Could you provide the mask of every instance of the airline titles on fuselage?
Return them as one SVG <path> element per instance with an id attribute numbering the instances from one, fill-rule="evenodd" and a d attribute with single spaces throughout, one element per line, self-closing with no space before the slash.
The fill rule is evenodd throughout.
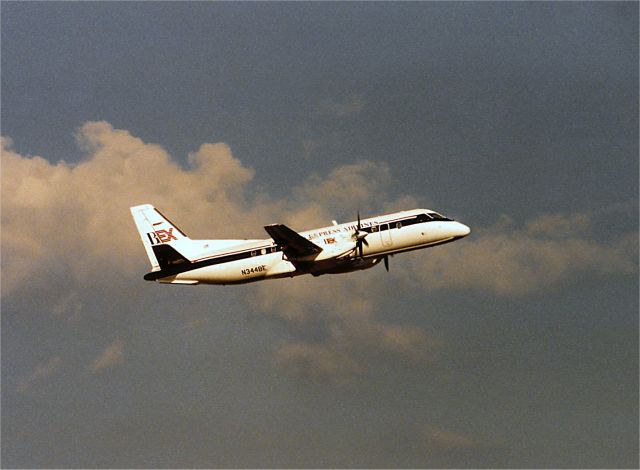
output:
<path id="1" fill-rule="evenodd" d="M 311 240 L 317 238 L 340 233 L 354 233 L 357 229 L 357 225 L 352 225 L 340 226 L 317 232 L 310 233 L 305 237 Z M 379 225 L 378 221 L 369 222 L 361 221 L 361 228 L 368 228 L 372 226 Z"/>

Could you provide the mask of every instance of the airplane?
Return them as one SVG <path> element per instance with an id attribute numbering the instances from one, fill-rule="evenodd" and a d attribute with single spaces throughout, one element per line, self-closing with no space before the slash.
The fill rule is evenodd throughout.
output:
<path id="1" fill-rule="evenodd" d="M 144 275 L 144 279 L 161 283 L 189 285 L 204 284 L 242 284 L 269 279 L 292 277 L 307 274 L 315 276 L 350 272 L 372 268 L 382 261 L 388 272 L 390 255 L 449 243 L 469 235 L 470 228 L 431 210 L 417 209 L 392 213 L 361 220 L 358 212 L 356 221 L 340 224 L 334 220 L 331 226 L 301 232 L 297 232 L 283 224 L 272 224 L 264 227 L 270 238 L 254 239 L 192 240 L 151 204 L 142 204 L 130 208 L 135 223 L 152 267 L 151 271 Z"/>

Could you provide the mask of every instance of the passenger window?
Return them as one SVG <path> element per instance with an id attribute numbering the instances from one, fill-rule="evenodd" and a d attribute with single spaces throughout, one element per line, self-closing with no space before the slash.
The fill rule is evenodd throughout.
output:
<path id="1" fill-rule="evenodd" d="M 402 227 L 402 223 L 401 222 L 397 222 L 396 224 L 396 228 L 399 229 Z"/>
<path id="2" fill-rule="evenodd" d="M 264 248 L 260 250 L 261 255 L 267 254 L 266 253 L 266 248 L 265 250 Z"/>
<path id="3" fill-rule="evenodd" d="M 372 232 L 376 232 L 378 231 L 378 227 L 379 226 L 375 225 L 371 227 L 371 232 L 374 233 Z"/>
<path id="4" fill-rule="evenodd" d="M 251 251 L 251 256 L 253 256 L 251 257 L 256 256 L 256 251 Z"/>

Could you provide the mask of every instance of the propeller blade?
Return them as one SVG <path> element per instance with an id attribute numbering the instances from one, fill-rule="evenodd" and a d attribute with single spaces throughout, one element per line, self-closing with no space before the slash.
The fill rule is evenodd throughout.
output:
<path id="1" fill-rule="evenodd" d="M 387 272 L 389 272 L 389 263 L 388 256 L 384 256 L 384 265 Z"/>
<path id="2" fill-rule="evenodd" d="M 363 244 L 368 247 L 369 243 L 366 241 L 366 237 L 369 233 L 362 230 L 360 214 L 358 209 L 357 214 L 357 225 L 356 229 L 352 235 L 352 237 L 355 241 L 355 255 L 363 259 Z"/>

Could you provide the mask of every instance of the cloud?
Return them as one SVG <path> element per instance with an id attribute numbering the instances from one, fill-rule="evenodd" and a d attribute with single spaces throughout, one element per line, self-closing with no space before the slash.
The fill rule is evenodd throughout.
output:
<path id="1" fill-rule="evenodd" d="M 284 344 L 275 352 L 275 362 L 277 367 L 286 372 L 298 376 L 306 377 L 315 381 L 339 383 L 347 382 L 360 371 L 360 367 L 352 357 L 347 354 L 334 350 L 329 346 L 321 344 L 312 344 L 298 342 Z"/>
<path id="2" fill-rule="evenodd" d="M 79 293 L 74 290 L 68 292 L 64 292 L 61 298 L 53 304 L 52 313 L 57 316 L 69 319 L 77 319 L 79 318 L 84 307 L 83 303 L 80 299 Z"/>
<path id="3" fill-rule="evenodd" d="M 58 356 L 53 356 L 45 363 L 37 365 L 33 372 L 19 381 L 17 389 L 18 393 L 26 393 L 33 385 L 42 381 L 58 372 L 63 367 L 63 360 Z"/>
<path id="4" fill-rule="evenodd" d="M 590 236 L 592 222 L 590 214 L 573 214 L 547 214 L 529 221 L 519 227 L 511 220 L 503 218 L 491 226 L 475 230 L 473 236 L 454 244 L 405 257 L 407 269 L 393 273 L 395 281 L 421 289 L 483 290 L 500 295 L 517 296 L 562 287 L 586 272 L 603 275 L 636 273 L 637 234 L 623 234 L 611 244 L 598 241 Z M 385 273 L 375 269 L 357 275 L 314 278 L 305 277 L 293 279 L 286 284 L 258 285 L 252 293 L 253 306 L 293 324 L 300 324 L 301 337 L 315 330 L 313 341 L 294 341 L 285 359 L 279 361 L 279 368 L 317 381 L 324 380 L 334 383 L 344 383 L 348 374 L 357 375 L 365 372 L 379 353 L 402 360 L 429 362 L 437 360 L 443 342 L 416 326 L 386 324 L 379 319 L 384 313 L 381 309 L 388 291 L 385 286 L 389 279 Z M 344 368 L 326 366 L 331 358 L 337 363 L 346 356 L 351 359 Z M 442 434 L 432 436 L 436 440 L 447 436 Z M 318 185 L 320 195 L 326 192 Z"/>
<path id="5" fill-rule="evenodd" d="M 409 261 L 410 267 L 410 278 L 431 289 L 472 289 L 489 291 L 502 295 L 524 295 L 544 289 L 554 289 L 574 280 L 582 273 L 588 272 L 602 275 L 637 273 L 638 233 L 622 233 L 618 238 L 604 242 L 597 241 L 588 235 L 591 222 L 589 214 L 547 214 L 531 220 L 522 227 L 517 227 L 511 220 L 504 218 L 493 226 L 475 230 L 470 237 L 456 244 L 454 248 L 441 247 L 429 251 L 428 255 L 412 257 Z"/>
<path id="6" fill-rule="evenodd" d="M 328 99 L 322 100 L 317 107 L 317 112 L 321 115 L 331 116 L 340 118 L 361 112 L 365 109 L 366 103 L 360 95 L 354 95 L 343 99 L 345 100 Z"/>
<path id="7" fill-rule="evenodd" d="M 351 343 L 355 342 L 358 347 L 370 350 L 379 350 L 390 354 L 394 354 L 404 358 L 417 360 L 424 359 L 428 353 L 441 346 L 443 342 L 431 338 L 421 329 L 417 327 L 401 325 L 388 325 L 373 321 L 361 322 L 350 325 L 351 330 L 347 336 L 341 336 Z"/>
<path id="8" fill-rule="evenodd" d="M 455 430 L 426 422 L 420 413 L 415 413 L 416 420 L 406 419 L 399 421 L 388 420 L 386 431 L 380 435 L 380 442 L 373 448 L 382 451 L 383 456 L 395 456 L 401 452 L 411 468 L 501 468 L 510 467 L 508 458 L 510 451 L 503 439 L 497 436 L 485 436 L 463 430 Z M 392 466 L 393 461 L 390 462 L 384 466 Z"/>
<path id="9" fill-rule="evenodd" d="M 315 176 L 293 191 L 295 198 L 277 199 L 252 190 L 253 170 L 245 167 L 234 157 L 226 144 L 205 144 L 189 156 L 187 168 L 181 168 L 159 145 L 149 144 L 105 122 L 90 122 L 79 128 L 77 142 L 87 154 L 87 158 L 78 164 L 51 163 L 41 157 L 25 157 L 12 150 L 10 138 L 2 140 L 2 249 L 2 295 L 8 295 L 26 285 L 46 284 L 55 273 L 65 272 L 75 284 L 84 285 L 101 282 L 110 275 L 116 278 L 138 274 L 144 254 L 129 214 L 129 206 L 149 202 L 160 208 L 193 238 L 237 238 L 251 236 L 265 236 L 260 226 L 277 221 L 287 223 L 298 229 L 329 223 L 343 203 L 353 208 L 376 193 L 379 202 L 385 191 L 374 192 L 374 184 L 384 185 L 390 175 L 387 166 L 368 162 L 362 162 L 338 168 L 326 178 Z"/>
<path id="10" fill-rule="evenodd" d="M 347 382 L 350 377 L 366 372 L 372 358 L 382 356 L 392 360 L 429 362 L 442 344 L 417 326 L 388 324 L 378 319 L 386 291 L 382 288 L 384 272 L 367 271 L 356 275 L 324 276 L 318 278 L 300 277 L 292 279 L 287 283 L 257 285 L 250 297 L 251 304 L 257 309 L 287 322 L 298 339 L 284 344 L 276 354 L 279 369 L 317 381 L 324 381 L 339 384 Z"/>
<path id="11" fill-rule="evenodd" d="M 469 450 L 477 448 L 478 444 L 470 437 L 436 428 L 432 427 L 426 430 L 425 437 L 427 448 L 435 448 L 439 450 Z"/>
<path id="12" fill-rule="evenodd" d="M 529 236 L 540 237 L 552 237 L 555 239 L 570 238 L 587 233 L 591 226 L 591 221 L 589 215 L 585 214 L 572 214 L 568 215 L 562 214 L 544 214 L 526 223 L 524 230 Z"/>
<path id="13" fill-rule="evenodd" d="M 84 308 L 76 292 L 104 282 L 113 283 L 139 276 L 147 261 L 129 212 L 129 206 L 147 202 L 155 204 L 193 238 L 265 236 L 261 226 L 278 220 L 298 229 L 327 225 L 343 211 L 353 218 L 358 207 L 365 212 L 414 202 L 406 197 L 394 201 L 388 194 L 392 179 L 388 165 L 364 161 L 340 166 L 325 176 L 313 175 L 292 191 L 293 197 L 278 199 L 252 189 L 254 172 L 236 159 L 226 143 L 204 144 L 189 156 L 186 167 L 181 167 L 160 146 L 146 143 L 124 130 L 115 129 L 107 122 L 88 122 L 79 129 L 76 138 L 87 157 L 78 164 L 51 163 L 41 157 L 24 157 L 13 150 L 9 138 L 2 141 L 2 272 L 2 295 L 6 296 L 26 288 L 45 288 L 62 272 L 67 279 L 68 292 L 55 294 L 61 299 L 51 307 L 56 315 L 73 318 Z M 276 362 L 282 367 L 302 371 L 299 358 L 304 358 L 310 370 L 322 370 L 317 377 L 342 377 L 360 370 L 353 355 L 359 350 L 381 348 L 396 354 L 413 355 L 423 341 L 421 332 L 376 322 L 372 317 L 376 309 L 367 284 L 360 279 L 343 277 L 328 281 L 335 295 L 327 296 L 325 291 L 316 289 L 318 280 L 309 278 L 268 284 L 276 293 L 257 285 L 251 295 L 255 309 L 293 322 L 317 316 L 328 332 L 328 342 L 316 347 L 299 337 L 276 352 Z M 90 368 L 97 372 L 122 361 L 124 344 L 116 340 Z M 343 368 L 333 368 L 326 366 L 336 357 L 343 358 Z"/>
<path id="14" fill-rule="evenodd" d="M 104 370 L 112 368 L 124 361 L 124 347 L 125 345 L 123 341 L 117 339 L 110 344 L 93 362 L 90 366 L 90 370 L 95 373 L 103 372 Z"/>
<path id="15" fill-rule="evenodd" d="M 370 210 L 373 206 L 377 206 L 384 202 L 380 199 L 388 196 L 388 189 L 393 180 L 389 167 L 384 163 L 364 161 L 353 164 L 343 165 L 331 171 L 327 177 L 322 177 L 318 175 L 311 175 L 305 184 L 295 188 L 294 193 L 296 200 L 311 201 L 331 211 L 337 211 L 345 208 L 352 208 L 365 207 Z"/>
<path id="16" fill-rule="evenodd" d="M 387 164 L 365 161 L 343 165 L 323 176 L 315 174 L 291 190 L 292 197 L 276 198 L 254 189 L 254 172 L 240 162 L 225 143 L 206 143 L 189 155 L 186 166 L 179 166 L 161 146 L 150 144 L 105 122 L 88 122 L 78 130 L 77 141 L 87 156 L 80 164 L 52 163 L 40 157 L 25 157 L 12 150 L 10 139 L 2 139 L 2 296 L 28 288 L 44 288 L 63 273 L 69 289 L 51 309 L 57 315 L 76 317 L 84 307 L 75 293 L 100 283 L 137 279 L 147 262 L 129 212 L 129 206 L 149 202 L 157 206 L 193 238 L 263 237 L 262 225 L 279 221 L 299 230 L 328 224 L 332 218 L 354 217 L 357 208 L 366 213 L 419 206 L 409 194 L 390 198 L 393 177 Z M 342 383 L 346 378 L 366 371 L 370 358 L 379 353 L 402 360 L 433 361 L 441 343 L 435 336 L 415 326 L 387 323 L 381 310 L 390 278 L 379 267 L 358 274 L 300 278 L 253 285 L 246 300 L 255 311 L 276 317 L 287 325 L 293 337 L 278 348 L 274 358 L 279 369 L 318 380 Z M 406 269 L 392 274 L 397 281 L 422 289 L 482 289 L 502 295 L 522 295 L 563 285 L 586 271 L 604 275 L 636 272 L 637 233 L 620 234 L 619 239 L 601 242 L 590 236 L 591 215 L 547 214 L 519 225 L 505 218 L 486 228 L 473 227 L 472 236 L 453 245 L 406 257 Z M 91 367 L 96 373 L 123 360 L 124 343 L 116 340 Z"/>
<path id="17" fill-rule="evenodd" d="M 442 344 L 438 341 L 431 340 L 421 328 L 407 326 L 385 325 L 367 317 L 349 321 L 335 319 L 327 321 L 328 335 L 320 341 L 314 342 L 295 341 L 282 344 L 275 354 L 276 364 L 281 370 L 319 382 L 328 382 L 336 384 L 342 384 L 367 371 L 372 359 L 382 356 L 386 359 L 406 361 L 424 361 L 430 358 L 429 354 Z"/>

